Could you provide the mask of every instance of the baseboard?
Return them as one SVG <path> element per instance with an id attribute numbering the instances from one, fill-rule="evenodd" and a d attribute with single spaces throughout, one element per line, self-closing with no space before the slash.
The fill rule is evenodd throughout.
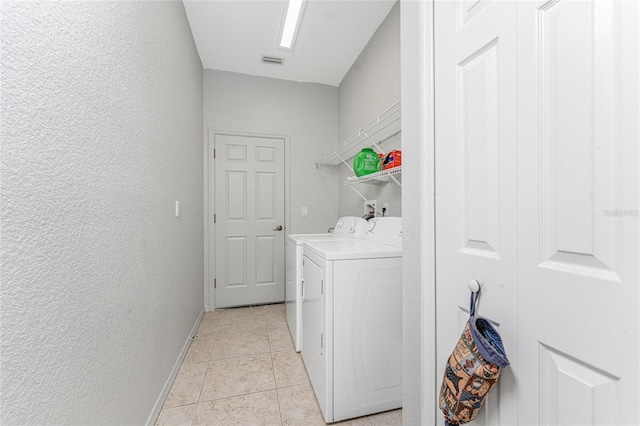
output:
<path id="1" fill-rule="evenodd" d="M 192 340 L 205 313 L 205 310 L 203 309 L 196 320 L 194 325 L 191 330 L 169 376 L 146 422 L 146 426 L 154 426 L 162 408 L 165 400 L 178 373 L 184 359 L 185 358 Z"/>

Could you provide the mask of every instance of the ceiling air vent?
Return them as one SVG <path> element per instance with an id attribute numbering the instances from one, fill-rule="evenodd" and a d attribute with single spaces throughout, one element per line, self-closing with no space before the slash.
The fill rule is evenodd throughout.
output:
<path id="1" fill-rule="evenodd" d="M 272 64 L 282 65 L 284 61 L 284 60 L 285 59 L 281 58 L 266 56 L 262 56 L 262 61 L 263 63 Z"/>

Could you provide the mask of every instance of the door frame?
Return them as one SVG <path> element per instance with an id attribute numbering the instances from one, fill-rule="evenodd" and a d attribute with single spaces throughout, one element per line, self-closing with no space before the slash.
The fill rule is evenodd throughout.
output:
<path id="1" fill-rule="evenodd" d="M 215 264 L 215 248 L 216 228 L 213 222 L 213 215 L 215 211 L 215 184 L 209 185 L 210 179 L 215 179 L 215 162 L 212 155 L 215 144 L 215 135 L 241 136 L 280 139 L 284 140 L 284 200 L 285 204 L 284 208 L 285 238 L 290 225 L 290 137 L 285 135 L 261 133 L 237 130 L 227 130 L 219 128 L 209 127 L 203 142 L 203 199 L 204 251 L 204 307 L 206 312 L 215 311 L 215 293 L 213 285 L 216 271 Z M 285 258 L 284 247 L 282 257 Z"/>
<path id="2" fill-rule="evenodd" d="M 401 88 L 402 110 L 402 148 L 406 158 L 416 159 L 403 165 L 404 184 L 402 188 L 403 212 L 419 212 L 419 214 L 403 215 L 403 350 L 403 400 L 403 424 L 434 424 L 440 413 L 437 406 L 438 391 L 441 379 L 441 368 L 436 365 L 436 320 L 435 243 L 435 128 L 434 69 L 433 0 L 401 2 Z"/>

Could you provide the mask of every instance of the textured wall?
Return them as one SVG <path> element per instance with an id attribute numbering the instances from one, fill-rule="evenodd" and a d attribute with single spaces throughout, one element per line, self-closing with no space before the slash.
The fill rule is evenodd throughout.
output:
<path id="1" fill-rule="evenodd" d="M 146 421 L 203 306 L 202 163 L 202 70 L 181 2 L 1 2 L 2 55 L 1 248 L 1 352 L 1 424 L 142 424 Z M 181 200 L 182 216 L 174 218 L 174 201 Z"/>
<path id="2" fill-rule="evenodd" d="M 400 2 L 398 1 L 394 6 L 339 85 L 339 133 L 340 141 L 345 140 L 400 99 Z M 384 202 L 389 202 L 389 212 L 391 216 L 402 216 L 401 190 L 396 183 L 379 186 L 371 185 L 358 185 L 356 189 L 369 199 L 377 199 L 380 210 Z M 339 197 L 340 215 L 363 215 L 363 199 L 349 188 L 342 185 L 345 179 L 354 174 L 345 166 L 340 166 L 340 193 Z M 386 142 L 382 147 L 385 152 L 395 149 L 400 149 L 400 137 L 398 136 Z"/>

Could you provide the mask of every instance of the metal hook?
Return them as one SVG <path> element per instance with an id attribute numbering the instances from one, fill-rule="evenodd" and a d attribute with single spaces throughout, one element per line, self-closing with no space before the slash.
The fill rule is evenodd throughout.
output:
<path id="1" fill-rule="evenodd" d="M 477 293 L 479 290 L 480 292 L 481 284 L 478 280 L 474 279 L 469 279 L 468 282 L 468 286 L 469 290 L 473 293 Z"/>

